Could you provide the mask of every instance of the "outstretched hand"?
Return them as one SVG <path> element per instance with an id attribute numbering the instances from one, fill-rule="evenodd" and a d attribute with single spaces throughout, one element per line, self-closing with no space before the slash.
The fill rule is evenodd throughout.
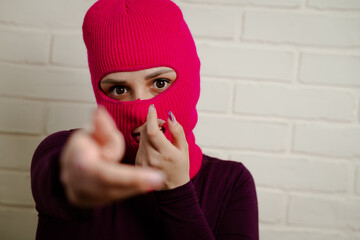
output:
<path id="1" fill-rule="evenodd" d="M 116 126 L 111 117 L 103 107 L 99 107 L 95 112 L 92 124 L 93 130 L 78 130 L 69 139 L 62 152 L 60 159 L 60 178 L 65 190 L 68 199 L 72 204 L 83 207 L 94 206 L 105 204 L 147 192 L 153 189 L 159 189 L 163 187 L 164 175 L 159 171 L 153 169 L 136 167 L 119 163 L 123 157 L 125 152 L 125 144 L 123 136 Z"/>

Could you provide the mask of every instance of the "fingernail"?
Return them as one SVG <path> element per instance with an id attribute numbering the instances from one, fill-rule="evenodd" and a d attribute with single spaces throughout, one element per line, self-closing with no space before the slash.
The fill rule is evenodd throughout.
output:
<path id="1" fill-rule="evenodd" d="M 171 111 L 169 110 L 168 112 L 168 116 L 171 122 L 174 122 L 175 118 Z"/>
<path id="2" fill-rule="evenodd" d="M 154 111 L 155 109 L 154 103 L 153 105 L 152 103 L 149 107 L 149 111 Z"/>

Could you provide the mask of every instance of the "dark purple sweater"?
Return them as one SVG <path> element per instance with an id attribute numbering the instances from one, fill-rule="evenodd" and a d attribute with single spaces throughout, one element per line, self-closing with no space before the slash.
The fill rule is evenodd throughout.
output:
<path id="1" fill-rule="evenodd" d="M 163 240 L 198 240 L 202 239 L 207 240 L 214 239 L 223 240 L 238 239 L 236 240 L 248 239 L 255 240 L 259 239 L 258 228 L 258 212 L 257 199 L 254 181 L 250 173 L 242 163 L 221 160 L 204 155 L 201 168 L 197 175 L 187 184 L 171 190 L 152 192 L 125 200 L 116 202 L 110 205 L 93 209 L 81 209 L 71 206 L 68 202 L 64 193 L 64 189 L 59 180 L 59 154 L 72 131 L 62 131 L 49 136 L 39 145 L 34 155 L 31 168 L 31 178 L 32 190 L 39 216 L 36 240 L 77 239 L 95 240 L 118 239 L 135 240 L 140 239 Z"/>

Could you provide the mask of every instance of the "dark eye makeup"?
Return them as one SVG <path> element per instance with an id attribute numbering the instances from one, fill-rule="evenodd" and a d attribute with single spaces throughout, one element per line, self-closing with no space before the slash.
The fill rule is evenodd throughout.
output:
<path id="1" fill-rule="evenodd" d="M 168 83 L 169 84 L 172 82 L 168 79 L 164 78 L 158 78 L 159 79 L 155 79 L 153 82 L 153 86 L 157 89 L 162 89 L 166 87 Z"/>
<path id="2" fill-rule="evenodd" d="M 115 86 L 111 86 L 108 90 L 109 93 L 114 93 L 118 95 L 120 95 L 126 93 L 128 91 L 126 87 L 122 85 L 113 85 Z"/>

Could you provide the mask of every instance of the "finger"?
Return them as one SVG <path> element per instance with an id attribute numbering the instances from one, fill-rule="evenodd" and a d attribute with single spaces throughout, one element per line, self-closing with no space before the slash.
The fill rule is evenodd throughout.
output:
<path id="1" fill-rule="evenodd" d="M 166 123 L 165 121 L 161 119 L 157 119 L 159 129 L 162 130 L 163 125 Z"/>
<path id="2" fill-rule="evenodd" d="M 163 125 L 167 122 L 161 119 L 157 119 L 159 129 L 162 130 Z M 139 130 L 140 132 L 144 129 L 146 129 L 147 122 L 146 122 L 141 126 L 140 126 Z"/>
<path id="3" fill-rule="evenodd" d="M 99 179 L 102 183 L 109 187 L 115 187 L 122 188 L 127 187 L 132 188 L 136 188 L 144 191 L 152 189 L 156 189 L 163 186 L 164 181 L 164 175 L 159 171 L 151 169 L 131 166 L 129 165 L 115 163 L 103 162 L 99 162 L 94 170 L 95 173 Z"/>
<path id="4" fill-rule="evenodd" d="M 102 154 L 105 159 L 113 161 L 118 161 L 123 158 L 125 151 L 125 143 L 124 138 L 120 131 L 118 130 L 116 125 L 112 118 L 109 114 L 105 108 L 100 106 L 95 112 L 94 117 L 94 129 L 93 136 L 99 143 L 102 147 Z"/>
<path id="5" fill-rule="evenodd" d="M 171 111 L 169 111 L 168 114 L 168 127 L 171 134 L 173 138 L 173 145 L 182 150 L 184 150 L 188 149 L 188 145 L 184 131 L 182 126 L 177 122 L 175 117 Z"/>
<path id="6" fill-rule="evenodd" d="M 152 103 L 149 108 L 147 118 L 146 129 L 145 134 L 146 132 L 146 137 L 150 144 L 157 150 L 158 150 L 162 147 L 167 144 L 167 140 L 165 136 L 159 129 L 157 118 L 157 113 L 154 105 Z"/>

